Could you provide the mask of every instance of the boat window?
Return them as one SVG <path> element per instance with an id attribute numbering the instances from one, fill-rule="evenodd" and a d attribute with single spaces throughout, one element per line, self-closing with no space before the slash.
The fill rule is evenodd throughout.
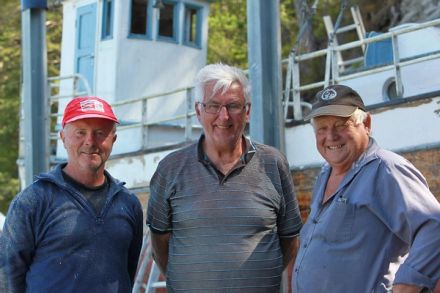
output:
<path id="1" fill-rule="evenodd" d="M 132 0 L 131 3 L 131 17 L 130 30 L 130 34 L 139 35 L 147 35 L 147 14 L 148 0 Z"/>
<path id="2" fill-rule="evenodd" d="M 102 21 L 102 39 L 111 39 L 113 34 L 112 29 L 113 31 L 113 18 L 114 20 L 113 13 L 113 0 L 103 0 L 103 11 L 102 16 L 103 14 Z"/>
<path id="3" fill-rule="evenodd" d="M 391 101 L 400 98 L 397 93 L 395 77 L 389 77 L 385 82 L 382 89 L 382 94 L 384 98 L 385 101 Z"/>
<path id="4" fill-rule="evenodd" d="M 190 5 L 185 5 L 184 20 L 184 44 L 187 45 L 198 47 L 200 48 L 201 44 L 201 14 L 202 10 L 201 7 Z"/>
<path id="5" fill-rule="evenodd" d="M 158 34 L 159 38 L 172 40 L 177 41 L 176 30 L 177 17 L 176 8 L 176 3 L 171 1 L 163 1 L 164 7 L 160 9 L 159 15 L 158 30 Z"/>

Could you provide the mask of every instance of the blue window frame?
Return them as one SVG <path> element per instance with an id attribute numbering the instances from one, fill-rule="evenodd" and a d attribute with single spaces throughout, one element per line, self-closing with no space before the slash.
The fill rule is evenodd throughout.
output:
<path id="1" fill-rule="evenodd" d="M 177 25 L 178 21 L 177 16 L 178 16 L 177 9 L 177 3 L 173 1 L 167 0 L 163 1 L 164 6 L 159 12 L 158 28 L 157 33 L 158 31 L 158 39 L 167 40 L 177 42 Z"/>
<path id="2" fill-rule="evenodd" d="M 192 46 L 199 48 L 201 47 L 202 15 L 202 7 L 198 6 L 190 5 L 186 4 L 184 7 L 184 11 L 183 42 L 185 45 Z"/>
<path id="3" fill-rule="evenodd" d="M 101 36 L 103 40 L 108 39 L 112 39 L 113 35 L 114 9 L 114 1 L 112 0 L 103 0 L 102 27 L 102 32 Z"/>
<path id="4" fill-rule="evenodd" d="M 130 36 L 145 36 L 145 37 L 149 36 L 149 22 L 148 18 L 149 0 L 131 0 L 131 8 L 130 31 Z"/>

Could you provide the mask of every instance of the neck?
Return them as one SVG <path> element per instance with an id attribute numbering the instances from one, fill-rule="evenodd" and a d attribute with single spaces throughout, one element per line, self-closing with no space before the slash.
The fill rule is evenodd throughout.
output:
<path id="1" fill-rule="evenodd" d="M 64 167 L 63 171 L 70 177 L 79 183 L 85 186 L 90 187 L 96 187 L 100 186 L 104 184 L 105 180 L 104 170 L 102 169 L 95 171 L 97 172 L 86 170 L 76 170 L 73 168 L 69 166 L 69 164 Z"/>
<path id="2" fill-rule="evenodd" d="M 243 137 L 240 137 L 236 144 L 230 146 L 220 147 L 211 145 L 206 139 L 202 142 L 203 149 L 205 153 L 209 158 L 214 165 L 224 174 L 226 174 L 240 159 L 245 149 L 245 141 Z"/>

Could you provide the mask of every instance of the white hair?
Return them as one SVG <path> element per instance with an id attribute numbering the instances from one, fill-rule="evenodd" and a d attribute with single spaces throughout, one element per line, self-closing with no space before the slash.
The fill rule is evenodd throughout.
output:
<path id="1" fill-rule="evenodd" d="M 219 92 L 224 93 L 235 83 L 238 83 L 241 87 L 246 103 L 250 103 L 250 86 L 247 78 L 245 74 L 241 69 L 220 63 L 207 65 L 200 70 L 197 75 L 195 81 L 195 102 L 202 102 L 204 97 L 208 95 L 207 97 L 210 98 Z M 208 85 L 212 85 L 212 92 L 208 94 L 206 90 Z"/>
<path id="2" fill-rule="evenodd" d="M 354 112 L 350 117 L 353 122 L 357 125 L 364 122 L 367 119 L 368 113 L 358 108 Z"/>

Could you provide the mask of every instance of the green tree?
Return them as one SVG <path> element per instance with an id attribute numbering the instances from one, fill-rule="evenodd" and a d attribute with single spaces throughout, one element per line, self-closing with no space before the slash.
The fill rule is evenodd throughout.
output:
<path id="1" fill-rule="evenodd" d="M 20 2 L 15 0 L 3 0 L 0 12 L 0 58 L 0 211 L 6 213 L 9 203 L 19 190 L 19 185 L 17 161 L 19 149 L 19 126 L 21 71 L 21 11 Z M 48 10 L 46 19 L 48 58 L 48 71 L 50 76 L 58 74 L 59 70 L 60 43 L 61 37 L 61 8 L 58 6 L 53 6 Z"/>
<path id="2" fill-rule="evenodd" d="M 243 68 L 247 68 L 247 37 L 246 0 L 225 0 L 214 2 L 211 6 L 209 19 L 208 58 L 207 63 L 213 63 L 220 62 L 237 66 Z"/>
<path id="3" fill-rule="evenodd" d="M 248 60 L 247 35 L 247 13 L 246 6 L 247 0 L 223 0 L 214 2 L 210 5 L 209 28 L 208 51 L 208 63 L 221 62 L 243 68 L 247 68 Z M 295 0 L 280 0 L 280 18 L 282 51 L 282 57 L 286 58 L 293 45 L 298 28 L 294 7 Z"/>
<path id="4" fill-rule="evenodd" d="M 18 155 L 19 112 L 20 98 L 20 65 L 21 61 L 20 48 L 20 11 L 19 2 L 11 0 L 5 0 L 0 11 L 0 43 L 0 211 L 6 212 L 9 203 L 19 189 L 18 171 L 16 162 Z"/>

